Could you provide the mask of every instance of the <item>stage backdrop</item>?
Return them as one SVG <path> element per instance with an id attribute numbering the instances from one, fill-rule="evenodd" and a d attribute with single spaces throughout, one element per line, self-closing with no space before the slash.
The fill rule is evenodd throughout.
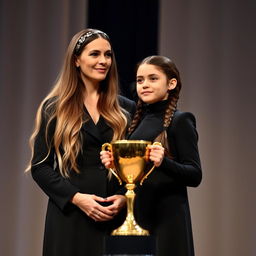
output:
<path id="1" fill-rule="evenodd" d="M 152 40 L 157 40 L 157 53 L 166 55 L 175 61 L 181 73 L 183 85 L 179 108 L 185 111 L 190 111 L 195 114 L 200 138 L 199 143 L 203 169 L 203 182 L 198 188 L 189 189 L 190 202 L 196 252 L 196 256 L 256 256 L 256 231 L 254 221 L 256 215 L 255 186 L 256 174 L 254 164 L 256 158 L 255 143 L 256 122 L 255 117 L 255 100 L 256 90 L 254 72 L 256 56 L 255 20 L 256 0 L 199 0 L 195 1 L 183 0 L 160 0 L 158 4 L 157 34 Z M 0 255 L 9 256 L 30 256 L 41 255 L 42 242 L 47 198 L 32 180 L 30 174 L 25 175 L 23 171 L 30 156 L 28 145 L 28 139 L 31 133 L 36 109 L 54 82 L 61 64 L 65 48 L 74 33 L 87 26 L 88 14 L 88 4 L 86 0 L 0 0 L 0 146 L 0 159 L 1 167 L 0 188 L 1 210 Z M 139 7 L 134 2 L 134 9 L 124 8 L 129 1 L 124 0 L 124 6 L 113 6 L 113 1 L 103 1 L 114 7 L 107 10 L 109 16 L 124 12 L 126 18 L 128 11 L 133 18 L 136 11 L 138 21 L 145 13 L 149 13 L 145 4 Z M 138 34 L 132 36 L 143 45 L 150 43 Z M 125 65 L 126 59 L 120 59 L 120 66 Z M 149 23 L 144 23 L 145 30 L 150 29 Z M 127 18 L 124 25 L 131 24 L 131 20 Z M 122 51 L 129 52 L 129 46 Z M 130 40 L 130 45 L 136 41 Z M 119 23 L 115 26 L 123 26 Z"/>
<path id="2" fill-rule="evenodd" d="M 0 123 L 0 159 L 1 167 L 0 188 L 1 208 L 0 256 L 37 256 L 41 255 L 46 203 L 47 198 L 32 180 L 30 174 L 24 174 L 24 169 L 30 157 L 30 151 L 28 145 L 28 139 L 32 131 L 35 113 L 39 103 L 46 95 L 56 78 L 61 65 L 65 49 L 72 35 L 86 26 L 86 18 L 87 1 L 83 0 L 15 0 L 0 0 Z"/>
<path id="3" fill-rule="evenodd" d="M 255 26 L 256 0 L 224 0 L 170 1 L 161 1 L 161 11 L 159 53 L 170 57 L 178 64 L 183 81 L 180 109 L 191 111 L 196 115 L 200 139 L 199 143 L 203 169 L 203 180 L 200 188 L 190 189 L 190 198 L 196 254 L 198 256 L 251 256 L 256 255 L 256 230 L 254 220 L 256 215 L 255 190 L 256 170 L 254 162 L 256 155 L 255 145 L 256 141 L 255 99 L 256 91 L 255 81 L 256 41 Z"/>

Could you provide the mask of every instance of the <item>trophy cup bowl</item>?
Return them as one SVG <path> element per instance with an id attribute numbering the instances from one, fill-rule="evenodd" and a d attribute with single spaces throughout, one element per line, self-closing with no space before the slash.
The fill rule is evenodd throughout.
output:
<path id="1" fill-rule="evenodd" d="M 150 141 L 138 140 L 118 140 L 111 143 L 106 143 L 102 145 L 102 150 L 106 151 L 107 150 L 112 152 L 114 161 L 114 168 L 108 168 L 112 173 L 119 181 L 120 185 L 124 182 L 126 187 L 127 191 L 125 195 L 127 200 L 127 213 L 126 218 L 123 224 L 112 232 L 111 235 L 126 236 L 132 235 L 137 236 L 148 236 L 149 232 L 141 227 L 137 224 L 133 213 L 135 194 L 134 190 L 138 181 L 141 186 L 143 182 L 154 169 L 155 165 L 149 171 L 145 170 L 148 169 L 146 165 L 149 160 L 149 147 L 152 143 Z M 155 142 L 154 145 L 162 145 L 158 142 Z"/>

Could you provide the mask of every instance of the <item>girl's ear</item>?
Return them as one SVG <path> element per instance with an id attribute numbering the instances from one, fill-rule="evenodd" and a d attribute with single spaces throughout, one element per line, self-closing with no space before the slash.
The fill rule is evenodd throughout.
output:
<path id="1" fill-rule="evenodd" d="M 172 90 L 176 88 L 177 84 L 177 79 L 175 78 L 173 78 L 169 80 L 168 85 L 168 90 Z"/>

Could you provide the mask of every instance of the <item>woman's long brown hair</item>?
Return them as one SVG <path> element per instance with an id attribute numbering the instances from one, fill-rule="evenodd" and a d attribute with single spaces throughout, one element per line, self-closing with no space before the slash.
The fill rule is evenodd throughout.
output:
<path id="1" fill-rule="evenodd" d="M 30 144 L 32 151 L 32 158 L 34 153 L 34 143 L 35 139 L 38 134 L 42 121 L 42 114 L 47 113 L 47 122 L 46 126 L 45 137 L 48 147 L 48 154 L 39 162 L 34 164 L 39 164 L 45 161 L 53 147 L 55 151 L 57 160 L 61 175 L 68 178 L 70 170 L 80 173 L 77 163 L 77 157 L 81 149 L 81 140 L 80 131 L 83 124 L 86 120 L 84 120 L 84 93 L 85 87 L 81 78 L 80 71 L 75 64 L 76 57 L 78 56 L 75 50 L 79 40 L 82 36 L 92 32 L 92 35 L 86 37 L 83 43 L 82 48 L 92 41 L 100 37 L 110 42 L 108 37 L 105 33 L 98 30 L 91 29 L 87 29 L 81 31 L 74 36 L 69 44 L 61 71 L 56 83 L 53 88 L 40 105 L 38 109 L 35 121 L 35 127 L 30 139 Z M 102 81 L 99 87 L 99 98 L 97 107 L 100 114 L 106 121 L 113 130 L 113 140 L 120 139 L 124 137 L 127 124 L 127 119 L 125 114 L 125 110 L 121 108 L 118 102 L 118 78 L 115 57 L 112 48 L 112 63 L 106 79 Z M 56 119 L 56 125 L 53 136 L 50 142 L 49 137 L 49 124 Z M 31 162 L 26 170 L 27 171 L 31 169 Z"/>

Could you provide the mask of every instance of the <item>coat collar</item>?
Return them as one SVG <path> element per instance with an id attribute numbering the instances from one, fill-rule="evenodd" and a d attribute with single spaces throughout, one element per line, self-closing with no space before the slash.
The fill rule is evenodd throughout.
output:
<path id="1" fill-rule="evenodd" d="M 108 140 L 107 139 L 105 135 L 106 135 L 108 130 L 110 129 L 112 130 L 107 124 L 102 116 L 101 115 L 96 125 L 95 123 L 94 123 L 90 116 L 88 116 L 85 122 L 82 127 L 83 130 L 87 133 L 94 137 L 94 138 L 100 142 Z M 109 138 L 108 139 L 109 141 Z"/>

